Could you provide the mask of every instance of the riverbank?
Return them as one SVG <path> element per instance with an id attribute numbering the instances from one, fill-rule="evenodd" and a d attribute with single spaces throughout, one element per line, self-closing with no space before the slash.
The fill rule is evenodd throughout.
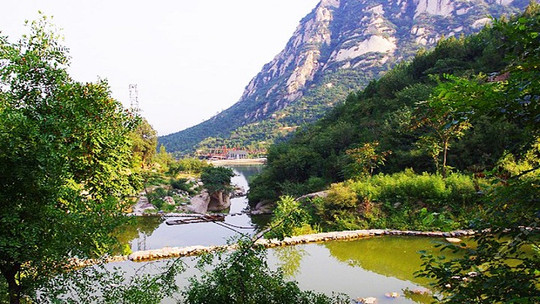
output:
<path id="1" fill-rule="evenodd" d="M 245 165 L 259 165 L 266 164 L 266 158 L 258 158 L 254 159 L 232 159 L 218 160 L 210 161 L 208 162 L 212 164 L 215 166 L 224 166 Z"/>
<path id="2" fill-rule="evenodd" d="M 373 229 L 369 230 L 360 230 L 348 231 L 330 232 L 287 237 L 282 240 L 274 239 L 260 239 L 255 243 L 266 248 L 299 245 L 297 244 L 320 243 L 329 241 L 344 240 L 354 240 L 373 237 L 389 235 L 398 236 L 415 236 L 441 238 L 448 238 L 447 242 L 453 242 L 455 238 L 471 236 L 475 233 L 471 230 L 458 230 L 450 232 L 445 232 L 433 231 L 429 232 L 421 231 L 408 231 L 392 230 Z M 139 262 L 180 257 L 195 256 L 200 254 L 222 250 L 234 250 L 237 245 L 204 246 L 196 245 L 198 246 L 176 247 L 167 247 L 159 249 L 138 251 L 129 255 L 112 257 L 107 260 L 109 262 L 132 261 Z"/>

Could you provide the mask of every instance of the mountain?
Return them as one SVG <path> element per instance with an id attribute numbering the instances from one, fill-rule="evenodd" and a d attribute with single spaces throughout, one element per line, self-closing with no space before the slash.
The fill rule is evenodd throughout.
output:
<path id="1" fill-rule="evenodd" d="M 411 59 L 419 50 L 433 47 L 441 37 L 461 36 L 477 32 L 490 21 L 490 16 L 515 13 L 526 7 L 527 1 L 520 0 L 322 0 L 300 23 L 284 49 L 250 81 L 239 101 L 231 107 L 200 124 L 176 133 L 161 137 L 159 141 L 170 152 L 186 153 L 202 147 L 238 146 L 260 148 L 285 137 L 300 126 L 318 119 L 328 110 L 344 99 L 349 92 L 358 90 L 366 86 L 370 80 L 377 78 L 401 61 Z"/>

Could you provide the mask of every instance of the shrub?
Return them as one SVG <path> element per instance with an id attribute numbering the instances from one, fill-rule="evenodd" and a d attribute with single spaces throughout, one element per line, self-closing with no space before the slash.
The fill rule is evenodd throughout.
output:
<path id="1" fill-rule="evenodd" d="M 453 204 L 464 205 L 475 200 L 476 195 L 477 197 L 477 192 L 475 188 L 475 181 L 470 177 L 465 175 L 457 174 L 452 174 L 447 177 L 445 181 L 447 186 L 449 190 L 449 194 L 447 199 L 450 204 L 455 205 Z"/>
<path id="2" fill-rule="evenodd" d="M 164 204 L 165 204 L 164 200 L 160 198 L 155 198 L 157 199 L 153 199 L 151 202 L 156 208 L 157 210 L 161 210 Z"/>
<path id="3" fill-rule="evenodd" d="M 295 197 L 301 196 L 303 194 L 307 192 L 310 192 L 306 189 L 306 185 L 302 183 L 294 182 L 292 182 L 287 180 L 279 184 L 279 189 L 280 187 L 282 195 L 287 195 Z"/>
<path id="4" fill-rule="evenodd" d="M 410 170 L 406 170 L 402 172 L 389 175 L 381 174 L 372 177 L 331 185 L 328 197 L 324 199 L 324 204 L 313 205 L 316 211 L 311 213 L 318 216 L 325 224 L 325 228 L 338 229 L 383 228 L 408 229 L 412 228 L 425 230 L 432 229 L 450 230 L 470 221 L 470 213 L 478 212 L 474 203 L 479 197 L 475 188 L 475 182 L 482 184 L 483 180 L 474 181 L 470 176 L 459 174 L 452 174 L 445 179 L 438 175 L 424 173 L 419 175 Z"/>
<path id="5" fill-rule="evenodd" d="M 269 227 L 275 227 L 265 235 L 269 238 L 282 238 L 287 236 L 301 234 L 305 232 L 309 233 L 313 233 L 314 230 L 310 226 L 312 219 L 311 215 L 301 206 L 301 203 L 290 196 L 282 196 L 278 202 L 271 222 Z"/>
<path id="6" fill-rule="evenodd" d="M 188 180 L 189 179 L 184 178 L 180 178 L 178 179 L 171 179 L 170 184 L 173 189 L 183 190 L 184 191 L 188 191 L 190 190 L 190 186 L 187 184 Z"/>
<path id="7" fill-rule="evenodd" d="M 331 208 L 335 208 L 339 209 L 344 208 L 352 208 L 356 207 L 358 203 L 358 199 L 357 195 L 351 187 L 346 183 L 338 183 L 336 184 L 332 184 L 329 190 L 328 195 L 325 200 L 327 206 Z"/>
<path id="8" fill-rule="evenodd" d="M 327 185 L 327 181 L 325 179 L 318 177 L 310 177 L 306 183 L 307 184 L 306 187 L 309 193 L 310 192 L 314 192 L 323 190 L 326 186 Z"/>

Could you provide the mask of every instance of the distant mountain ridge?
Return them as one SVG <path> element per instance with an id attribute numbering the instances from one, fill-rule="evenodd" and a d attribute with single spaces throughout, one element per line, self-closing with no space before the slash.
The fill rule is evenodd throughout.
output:
<path id="1" fill-rule="evenodd" d="M 419 49 L 433 47 L 441 37 L 467 35 L 478 31 L 490 20 L 489 16 L 497 17 L 522 10 L 529 2 L 521 0 L 389 0 L 322 0 L 300 23 L 284 49 L 250 81 L 239 101 L 231 107 L 202 123 L 182 131 L 162 137 L 158 140 L 171 152 L 189 152 L 198 147 L 243 146 L 260 147 L 282 138 L 302 124 L 316 120 L 335 104 L 344 100 L 349 91 L 362 89 L 371 79 L 376 78 L 400 61 L 410 59 Z"/>

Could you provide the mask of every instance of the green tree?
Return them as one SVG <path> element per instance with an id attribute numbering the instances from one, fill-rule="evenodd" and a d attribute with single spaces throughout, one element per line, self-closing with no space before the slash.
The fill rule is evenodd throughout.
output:
<path id="1" fill-rule="evenodd" d="M 135 130 L 131 132 L 131 136 L 132 146 L 133 152 L 137 158 L 140 162 L 140 167 L 145 168 L 152 164 L 153 158 L 156 153 L 157 145 L 157 133 L 148 122 L 147 120 L 143 118 Z"/>
<path id="2" fill-rule="evenodd" d="M 8 287 L 10 303 L 19 303 L 23 297 L 32 297 L 35 289 L 51 277 L 66 270 L 72 257 L 85 258 L 102 256 L 116 243 L 110 232 L 125 219 L 122 213 L 126 205 L 121 196 L 132 194 L 131 153 L 129 133 L 137 120 L 132 114 L 123 110 L 120 104 L 111 98 L 107 83 L 103 81 L 95 83 L 79 83 L 70 78 L 67 72 L 69 60 L 59 41 L 57 33 L 44 17 L 30 24 L 30 33 L 15 43 L 9 43 L 6 37 L 0 37 L 0 254 L 0 271 Z"/>
<path id="3" fill-rule="evenodd" d="M 346 168 L 348 172 L 347 175 L 351 177 L 354 176 L 372 176 L 374 169 L 375 169 L 384 164 L 388 155 L 391 154 L 391 151 L 386 151 L 378 153 L 376 150 L 379 145 L 379 142 L 374 142 L 370 143 L 365 143 L 362 147 L 349 149 L 344 152 L 354 161 Z"/>
<path id="4" fill-rule="evenodd" d="M 159 152 L 155 155 L 153 160 L 158 167 L 159 171 L 164 173 L 165 172 L 169 171 L 169 167 L 171 163 L 172 164 L 174 160 L 171 154 L 168 153 L 164 145 L 160 145 Z"/>
<path id="5" fill-rule="evenodd" d="M 443 94 L 447 91 L 438 86 L 435 94 L 426 102 L 419 103 L 417 110 L 420 114 L 415 122 L 415 128 L 422 127 L 427 127 L 427 132 L 419 138 L 418 145 L 422 148 L 427 151 L 434 161 L 438 171 L 440 171 L 444 178 L 447 174 L 447 156 L 452 140 L 461 138 L 471 126 L 466 116 L 461 116 L 465 113 L 456 112 L 454 102 L 461 102 L 455 99 L 453 95 Z M 442 164 L 440 161 L 440 155 L 442 152 Z"/>
<path id="6" fill-rule="evenodd" d="M 223 167 L 205 167 L 202 172 L 201 176 L 201 180 L 208 191 L 210 195 L 218 198 L 219 204 L 222 204 L 224 200 L 224 195 L 227 195 L 232 190 L 231 183 L 231 178 L 235 175 L 232 169 Z"/>

